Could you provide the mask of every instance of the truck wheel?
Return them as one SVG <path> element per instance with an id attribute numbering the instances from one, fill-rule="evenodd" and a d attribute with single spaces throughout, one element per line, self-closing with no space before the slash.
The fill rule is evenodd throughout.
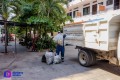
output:
<path id="1" fill-rule="evenodd" d="M 96 62 L 96 53 L 94 51 L 90 50 L 89 49 L 89 54 L 90 54 L 92 59 L 91 64 L 92 65 L 94 65 Z"/>
<path id="2" fill-rule="evenodd" d="M 90 53 L 88 52 L 90 51 L 85 50 L 81 50 L 78 55 L 78 58 L 80 65 L 87 67 L 90 66 L 93 61 L 92 62 L 92 57 Z"/>

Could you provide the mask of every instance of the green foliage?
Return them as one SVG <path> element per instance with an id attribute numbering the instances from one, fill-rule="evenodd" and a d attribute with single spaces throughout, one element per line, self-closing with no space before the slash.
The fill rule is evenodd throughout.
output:
<path id="1" fill-rule="evenodd" d="M 5 20 L 7 20 L 9 16 L 10 13 L 8 9 L 9 5 L 9 0 L 3 0 L 2 3 L 2 18 Z"/>
<path id="2" fill-rule="evenodd" d="M 67 0 L 13 0 L 13 2 L 11 4 L 15 7 L 12 7 L 15 14 L 19 21 L 24 22 L 26 22 L 30 24 L 34 24 L 41 25 L 43 29 L 47 26 L 47 28 L 50 28 L 45 32 L 50 31 L 55 31 L 62 27 L 63 26 L 64 26 L 66 20 L 70 20 L 70 19 L 67 15 L 64 8 L 63 7 L 64 4 L 67 4 Z M 16 11 L 19 10 L 18 12 Z M 18 14 L 18 18 L 17 16 Z M 53 27 L 54 25 L 54 29 Z"/>
<path id="3" fill-rule="evenodd" d="M 40 38 L 37 42 L 37 46 L 38 50 L 46 49 L 50 49 L 54 50 L 55 48 L 56 43 L 51 39 L 53 38 L 51 38 L 47 36 L 47 37 Z"/>
<path id="4" fill-rule="evenodd" d="M 48 32 L 52 32 L 57 31 L 61 29 L 62 29 L 65 24 L 66 21 L 72 21 L 70 17 L 68 16 L 67 15 L 65 10 L 63 6 L 67 4 L 68 0 L 12 0 L 10 4 L 11 4 L 12 11 L 15 15 L 12 19 L 15 21 L 24 22 L 30 24 L 34 24 L 34 26 L 32 26 L 35 30 L 36 28 L 38 32 L 39 31 L 40 34 L 39 34 L 42 38 L 41 37 L 37 43 L 39 49 L 40 49 L 44 48 L 42 49 L 50 48 L 50 47 L 54 48 L 54 43 L 47 35 Z M 22 31 L 23 30 L 19 28 L 21 32 L 16 34 L 20 35 L 25 34 L 24 30 Z M 48 46 L 48 43 L 50 43 L 50 46 Z M 51 42 L 49 41 L 50 39 L 51 41 Z"/>

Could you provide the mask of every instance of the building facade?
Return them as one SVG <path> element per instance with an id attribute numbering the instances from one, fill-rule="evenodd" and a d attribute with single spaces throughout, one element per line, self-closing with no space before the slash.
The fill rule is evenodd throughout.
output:
<path id="1" fill-rule="evenodd" d="M 104 18 L 101 16 L 107 13 L 112 12 L 114 15 L 114 11 L 120 9 L 120 0 L 69 0 L 69 4 L 68 5 L 67 10 L 66 10 L 68 15 L 71 16 L 74 21 L 74 24 L 81 23 L 86 22 L 84 21 L 89 21 L 95 19 Z M 67 25 L 71 23 L 69 22 L 66 23 Z M 109 13 L 108 15 L 110 15 Z"/>

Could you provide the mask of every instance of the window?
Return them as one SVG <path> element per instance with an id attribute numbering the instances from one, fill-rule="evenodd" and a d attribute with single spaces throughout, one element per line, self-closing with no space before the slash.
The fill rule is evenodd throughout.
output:
<path id="1" fill-rule="evenodd" d="M 89 15 L 90 13 L 90 6 L 88 7 L 83 8 L 83 15 Z"/>
<path id="2" fill-rule="evenodd" d="M 92 6 L 92 14 L 97 14 L 97 4 L 93 5 Z"/>
<path id="3" fill-rule="evenodd" d="M 120 0 L 114 0 L 114 10 L 119 9 L 120 7 Z"/>
<path id="4" fill-rule="evenodd" d="M 113 0 L 107 0 L 106 5 L 108 6 L 113 4 Z"/>
<path id="5" fill-rule="evenodd" d="M 75 9 L 74 7 L 73 14 L 73 18 L 77 17 L 77 12 L 79 11 L 77 6 Z"/>
<path id="6" fill-rule="evenodd" d="M 73 18 L 75 18 L 75 11 L 73 11 Z"/>

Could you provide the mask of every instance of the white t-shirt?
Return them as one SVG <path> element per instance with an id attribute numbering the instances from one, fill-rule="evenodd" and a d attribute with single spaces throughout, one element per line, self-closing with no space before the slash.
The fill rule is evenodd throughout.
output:
<path id="1" fill-rule="evenodd" d="M 56 35 L 53 39 L 57 44 L 63 45 L 63 35 L 64 34 L 60 33 Z"/>

